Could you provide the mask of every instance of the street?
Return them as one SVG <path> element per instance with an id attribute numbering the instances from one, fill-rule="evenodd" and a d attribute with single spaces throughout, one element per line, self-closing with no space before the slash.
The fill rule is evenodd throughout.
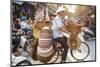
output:
<path id="1" fill-rule="evenodd" d="M 91 40 L 86 41 L 89 45 L 90 49 L 90 53 L 91 59 L 88 60 L 95 60 L 96 56 L 95 54 L 96 46 L 96 40 L 95 39 L 91 39 Z"/>

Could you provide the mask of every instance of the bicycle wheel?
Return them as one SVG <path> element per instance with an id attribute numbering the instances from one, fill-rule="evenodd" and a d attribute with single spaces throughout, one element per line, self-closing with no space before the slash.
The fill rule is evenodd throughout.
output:
<path id="1" fill-rule="evenodd" d="M 30 54 L 31 49 L 32 51 L 32 46 L 30 42 L 27 40 L 23 47 L 22 46 L 21 54 L 27 56 L 31 55 Z"/>
<path id="2" fill-rule="evenodd" d="M 28 53 L 30 54 L 31 49 L 32 51 L 32 46 L 31 42 L 27 41 L 25 44 L 24 50 Z"/>
<path id="3" fill-rule="evenodd" d="M 90 49 L 87 43 L 83 42 L 81 42 L 81 45 L 79 49 L 71 50 L 71 56 L 75 59 L 79 61 L 82 61 L 87 58 L 90 52 Z"/>

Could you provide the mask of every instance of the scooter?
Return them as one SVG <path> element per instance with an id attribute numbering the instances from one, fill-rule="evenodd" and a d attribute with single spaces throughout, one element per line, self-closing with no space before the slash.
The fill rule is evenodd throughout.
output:
<path id="1" fill-rule="evenodd" d="M 32 65 L 31 61 L 27 58 L 28 54 L 24 55 L 26 54 L 24 54 L 25 52 L 24 48 L 25 50 L 25 44 L 27 40 L 24 36 L 23 33 L 24 35 L 23 31 L 19 31 L 21 32 L 16 32 L 18 33 L 14 34 L 16 39 L 16 37 L 19 38 L 20 38 L 20 42 L 18 47 L 17 50 L 19 54 L 13 53 L 12 54 L 12 66 L 16 66 L 25 65 Z M 13 47 L 12 46 L 12 48 L 13 48 Z"/>
<path id="2" fill-rule="evenodd" d="M 86 27 L 84 29 L 84 33 L 83 37 L 85 40 L 89 40 L 90 39 L 95 38 L 96 35 L 95 34 L 92 30 Z"/>
<path id="3" fill-rule="evenodd" d="M 28 65 L 32 65 L 32 64 L 27 57 L 21 56 L 16 56 L 12 54 L 12 66 L 17 66 Z"/>

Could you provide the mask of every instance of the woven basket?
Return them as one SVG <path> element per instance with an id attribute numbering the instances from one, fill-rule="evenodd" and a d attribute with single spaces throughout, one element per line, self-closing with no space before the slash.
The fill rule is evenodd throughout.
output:
<path id="1" fill-rule="evenodd" d="M 43 63 L 46 63 L 50 61 L 55 54 L 55 51 L 53 50 L 51 55 L 50 55 L 46 57 L 44 57 L 37 53 L 37 55 L 36 55 L 39 61 Z"/>
<path id="2" fill-rule="evenodd" d="M 68 47 L 73 50 L 80 48 L 81 42 L 81 41 L 79 37 L 73 38 L 69 37 L 71 38 L 68 38 L 67 43 L 68 43 Z"/>

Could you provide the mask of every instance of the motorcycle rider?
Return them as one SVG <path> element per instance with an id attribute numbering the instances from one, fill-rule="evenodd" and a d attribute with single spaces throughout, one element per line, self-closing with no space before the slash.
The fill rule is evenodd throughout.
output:
<path id="1" fill-rule="evenodd" d="M 20 19 L 18 17 L 15 21 L 14 26 L 12 30 L 12 33 L 15 34 L 19 31 L 21 30 L 20 21 Z M 18 47 L 20 42 L 20 38 L 15 36 L 14 34 L 15 38 L 13 39 L 12 37 L 12 43 L 14 46 L 12 50 L 12 53 L 15 53 L 17 51 L 17 47 Z"/>

